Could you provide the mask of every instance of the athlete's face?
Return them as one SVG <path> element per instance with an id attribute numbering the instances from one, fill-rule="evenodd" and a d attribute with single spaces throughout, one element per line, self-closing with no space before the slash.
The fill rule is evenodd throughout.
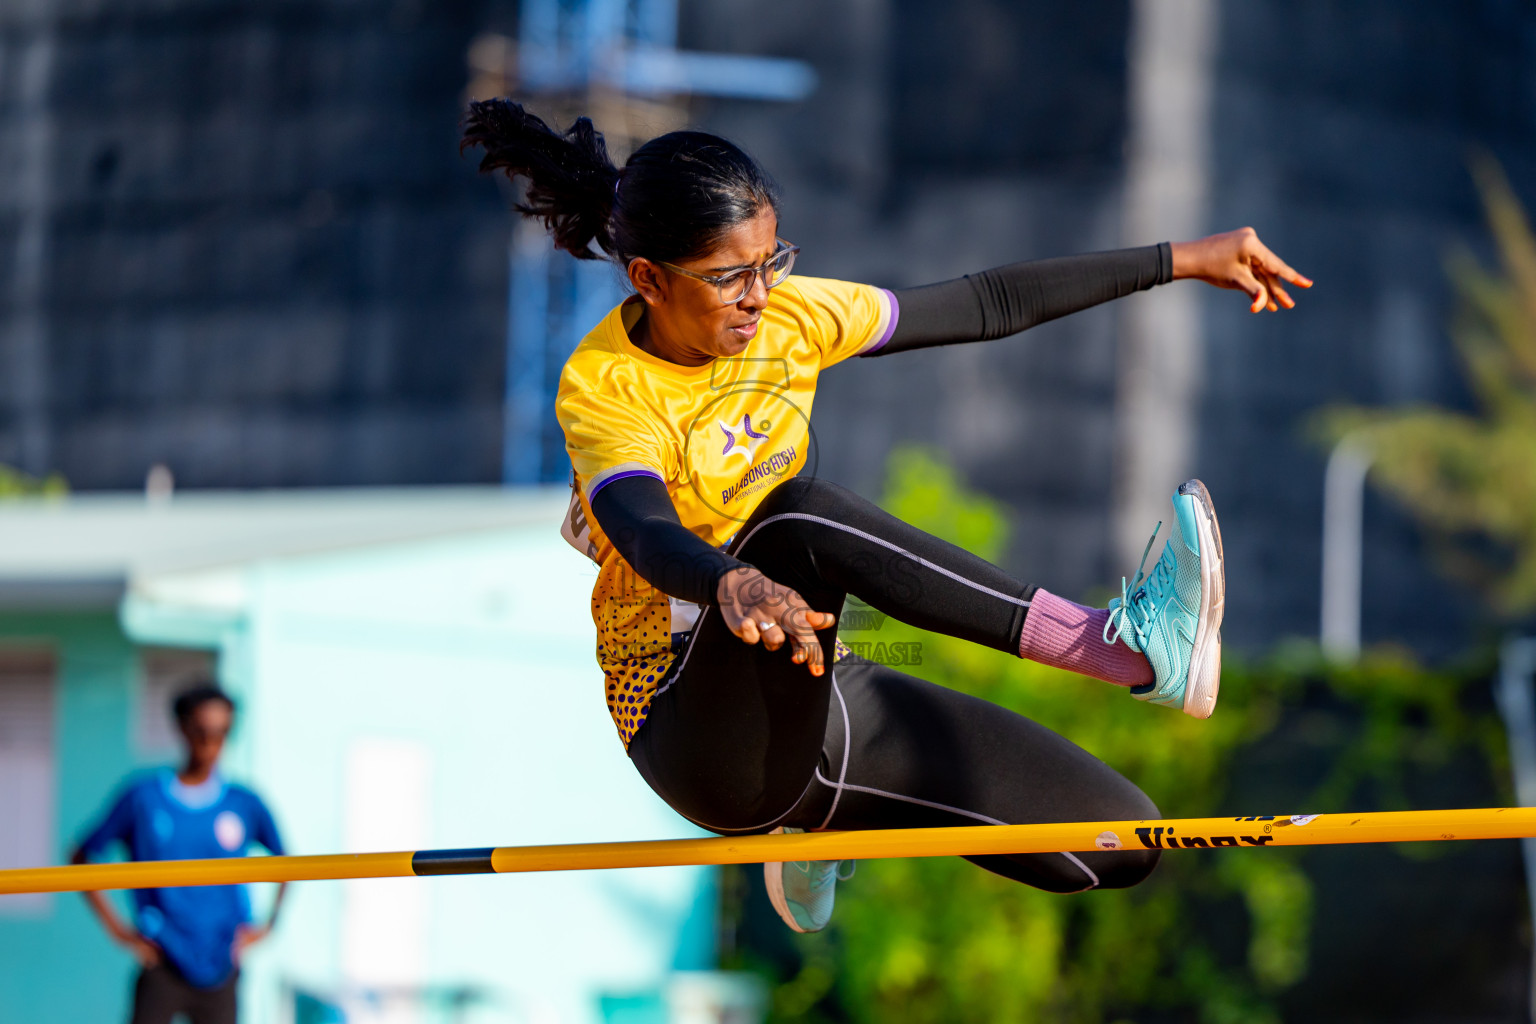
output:
<path id="1" fill-rule="evenodd" d="M 671 272 L 651 260 L 636 258 L 629 267 L 630 280 L 648 308 L 641 346 L 669 361 L 685 365 L 702 365 L 714 359 L 742 354 L 757 333 L 762 313 L 768 302 L 768 291 L 760 276 L 754 276 L 751 285 L 736 303 L 722 304 L 719 290 L 714 284 Z M 699 258 L 674 264 L 683 269 L 711 276 L 761 264 L 777 251 L 777 214 L 767 206 L 757 216 L 732 228 L 714 251 Z"/>
<path id="2" fill-rule="evenodd" d="M 233 711 L 221 700 L 205 700 L 179 725 L 187 746 L 188 756 L 188 766 L 196 771 L 210 770 L 218 761 L 233 722 Z"/>

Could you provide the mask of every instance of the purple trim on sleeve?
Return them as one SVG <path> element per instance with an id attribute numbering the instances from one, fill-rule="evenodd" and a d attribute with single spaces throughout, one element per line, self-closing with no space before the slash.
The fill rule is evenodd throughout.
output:
<path id="1" fill-rule="evenodd" d="M 890 316 L 887 326 L 875 343 L 860 353 L 861 357 L 876 354 L 891 338 L 899 321 L 900 311 L 899 303 L 894 293 L 886 289 L 879 289 L 888 299 L 890 306 Z"/>
<path id="2" fill-rule="evenodd" d="M 627 470 L 605 478 L 598 482 L 587 495 L 588 503 L 592 502 L 600 491 L 611 483 L 622 479 L 634 477 L 649 477 L 665 484 L 665 482 L 659 474 L 648 470 Z"/>

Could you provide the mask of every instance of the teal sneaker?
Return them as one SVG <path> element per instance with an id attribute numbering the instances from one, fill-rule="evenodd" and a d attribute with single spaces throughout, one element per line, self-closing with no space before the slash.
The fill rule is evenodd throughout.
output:
<path id="1" fill-rule="evenodd" d="M 1148 658 L 1154 671 L 1154 682 L 1131 690 L 1136 699 L 1177 708 L 1196 718 L 1208 718 L 1215 709 L 1220 679 L 1221 637 L 1225 588 L 1221 536 L 1209 491 L 1199 479 L 1182 484 L 1172 499 L 1175 511 L 1172 532 L 1150 577 L 1142 573 L 1146 558 L 1162 524 L 1152 533 L 1134 581 L 1128 586 L 1122 580 L 1122 597 L 1111 601 L 1103 639 L 1110 644 L 1120 640 Z"/>
<path id="2" fill-rule="evenodd" d="M 820 931 L 828 924 L 833 910 L 836 883 L 852 877 L 855 862 L 849 861 L 850 869 L 846 875 L 841 873 L 842 861 L 808 861 L 806 862 L 766 863 L 764 867 L 765 883 L 772 905 L 784 922 L 793 930 L 804 933 Z M 785 827 L 774 831 L 785 833 L 799 833 L 805 830 Z"/>

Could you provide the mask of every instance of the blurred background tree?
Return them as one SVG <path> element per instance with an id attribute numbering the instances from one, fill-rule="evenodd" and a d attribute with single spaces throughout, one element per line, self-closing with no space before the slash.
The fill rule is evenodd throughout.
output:
<path id="1" fill-rule="evenodd" d="M 1487 269 L 1463 249 L 1451 259 L 1450 271 L 1462 303 L 1451 334 L 1477 407 L 1472 413 L 1425 405 L 1398 409 L 1335 408 L 1321 416 L 1321 434 L 1336 442 L 1349 435 L 1373 453 L 1372 478 L 1436 535 L 1442 560 L 1449 571 L 1480 589 L 1496 612 L 1513 617 L 1536 611 L 1536 242 L 1526 216 L 1497 163 L 1481 156 L 1472 165 L 1498 255 L 1498 269 Z"/>
<path id="2" fill-rule="evenodd" d="M 41 479 L 4 465 L 0 465 L 0 500 L 24 497 L 48 497 L 61 496 L 69 492 L 67 483 L 60 474 L 51 474 Z"/>
<path id="3" fill-rule="evenodd" d="M 757 968 L 776 982 L 773 1019 L 929 1022 L 1112 1021 L 1136 1007 L 1136 1020 L 1279 1021 L 1282 995 L 1308 974 L 1315 896 L 1306 850 L 1172 852 L 1147 884 L 1131 890 L 1060 896 L 1009 882 L 955 858 L 863 862 L 852 882 L 839 886 L 837 911 L 828 932 L 785 939 L 782 927 L 742 928 L 736 965 Z M 1353 667 L 1326 666 L 1312 649 L 1285 649 L 1260 665 L 1227 664 L 1219 714 L 1203 722 L 1133 701 L 1122 689 L 871 616 L 854 616 L 852 624 L 877 627 L 878 633 L 844 631 L 852 642 L 921 644 L 920 676 L 1011 708 L 1064 734 L 1124 772 L 1173 817 L 1426 806 L 1415 780 L 1443 776 L 1456 761 L 1488 793 L 1503 756 L 1492 709 L 1464 699 L 1466 687 L 1482 681 L 1478 671 L 1429 672 L 1401 653 L 1378 650 Z M 897 517 L 993 559 L 1008 540 L 1006 509 L 967 488 L 938 454 L 907 447 L 892 455 L 883 505 Z M 1377 849 L 1376 863 L 1396 864 L 1425 852 Z M 734 882 L 738 900 L 757 882 L 744 873 Z"/>

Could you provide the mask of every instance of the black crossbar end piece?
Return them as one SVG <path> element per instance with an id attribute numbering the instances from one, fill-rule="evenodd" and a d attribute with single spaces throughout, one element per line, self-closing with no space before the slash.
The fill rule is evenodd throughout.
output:
<path id="1" fill-rule="evenodd" d="M 411 865 L 413 873 L 418 876 L 493 873 L 492 858 L 493 848 L 479 848 L 418 851 L 413 854 Z"/>

